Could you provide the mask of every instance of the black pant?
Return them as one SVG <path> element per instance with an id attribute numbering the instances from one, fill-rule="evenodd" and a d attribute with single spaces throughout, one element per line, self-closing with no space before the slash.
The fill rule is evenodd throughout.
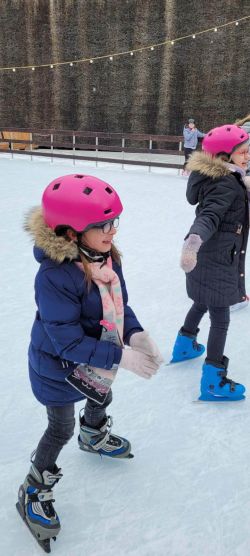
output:
<path id="1" fill-rule="evenodd" d="M 227 333 L 230 321 L 230 314 L 229 307 L 208 307 L 202 304 L 194 303 L 187 314 L 183 327 L 184 329 L 192 334 L 196 334 L 197 328 L 204 314 L 209 310 L 209 314 L 211 322 L 207 345 L 207 359 L 220 363 L 224 354 L 224 349 L 226 341 Z"/>
<path id="2" fill-rule="evenodd" d="M 47 406 L 48 426 L 43 435 L 36 449 L 34 463 L 39 472 L 41 473 L 45 470 L 53 471 L 57 458 L 64 445 L 71 439 L 74 433 L 75 419 L 74 403 L 73 403 L 62 406 Z M 99 405 L 91 400 L 87 400 L 84 410 L 84 418 L 87 425 L 97 428 L 105 416 L 106 414 L 106 407 L 112 402 L 112 391 L 110 390 L 104 405 Z"/>
<path id="3" fill-rule="evenodd" d="M 195 152 L 195 149 L 187 148 L 184 147 L 184 151 L 185 161 L 183 167 L 183 169 L 185 169 L 189 158 L 192 153 Z"/>

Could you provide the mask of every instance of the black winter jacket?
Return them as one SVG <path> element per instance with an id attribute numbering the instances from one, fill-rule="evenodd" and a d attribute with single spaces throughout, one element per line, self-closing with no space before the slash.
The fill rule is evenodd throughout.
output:
<path id="1" fill-rule="evenodd" d="M 226 307 L 245 299 L 245 259 L 249 228 L 249 215 L 247 191 L 240 173 L 230 171 L 222 160 L 218 158 L 214 158 L 204 152 L 196 152 L 190 158 L 187 168 L 191 173 L 187 186 L 187 199 L 192 206 L 197 204 L 196 217 L 186 237 L 190 234 L 198 234 L 203 242 L 198 253 L 197 264 L 194 270 L 186 275 L 186 283 L 188 296 L 195 301 L 209 306 Z"/>

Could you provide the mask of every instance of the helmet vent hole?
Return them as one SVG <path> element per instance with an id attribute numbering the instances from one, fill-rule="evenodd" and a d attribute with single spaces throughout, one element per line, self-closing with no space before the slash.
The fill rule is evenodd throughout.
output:
<path id="1" fill-rule="evenodd" d="M 86 176 L 82 175 L 76 175 L 73 177 L 80 179 L 84 178 Z"/>
<path id="2" fill-rule="evenodd" d="M 59 189 L 60 185 L 60 181 L 59 183 L 54 184 L 53 189 L 54 190 L 55 190 Z"/>
<path id="3" fill-rule="evenodd" d="M 85 189 L 83 191 L 84 194 L 89 195 L 91 195 L 89 194 L 93 191 L 92 188 L 88 187 L 85 187 Z"/>
<path id="4" fill-rule="evenodd" d="M 111 209 L 106 209 L 108 210 L 104 210 L 104 214 L 108 214 L 112 212 Z"/>
<path id="5" fill-rule="evenodd" d="M 228 126 L 227 131 L 229 131 L 230 133 L 231 129 L 230 126 L 229 128 Z"/>
<path id="6" fill-rule="evenodd" d="M 212 134 L 212 132 L 208 133 L 208 136 L 211 136 Z"/>
<path id="7" fill-rule="evenodd" d="M 110 187 L 106 187 L 105 190 L 108 192 L 106 193 L 112 194 L 113 192 L 113 191 Z"/>

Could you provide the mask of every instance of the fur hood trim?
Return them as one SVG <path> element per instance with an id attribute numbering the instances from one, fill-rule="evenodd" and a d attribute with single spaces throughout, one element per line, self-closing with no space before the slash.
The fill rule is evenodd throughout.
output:
<path id="1" fill-rule="evenodd" d="M 72 260 L 78 258 L 78 249 L 76 243 L 73 241 L 66 241 L 64 237 L 57 236 L 53 230 L 46 225 L 42 213 L 41 207 L 33 207 L 28 213 L 25 219 L 24 228 L 32 237 L 36 246 L 43 250 L 44 252 L 49 258 L 58 263 L 62 263 L 66 259 Z"/>
<path id="2" fill-rule="evenodd" d="M 186 167 L 188 171 L 192 172 L 193 171 L 198 172 L 203 175 L 214 179 L 229 175 L 231 174 L 230 170 L 226 166 L 225 162 L 220 158 L 213 157 L 209 154 L 204 152 L 197 151 L 190 156 L 188 163 Z"/>

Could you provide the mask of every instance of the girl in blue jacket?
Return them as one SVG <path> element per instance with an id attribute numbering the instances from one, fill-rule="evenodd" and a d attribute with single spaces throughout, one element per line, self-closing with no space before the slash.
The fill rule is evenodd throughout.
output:
<path id="1" fill-rule="evenodd" d="M 125 458 L 132 457 L 129 440 L 111 433 L 112 419 L 106 415 L 106 408 L 112 400 L 110 385 L 119 367 L 129 370 L 148 380 L 156 373 L 162 361 L 161 355 L 155 343 L 143 329 L 132 310 L 127 304 L 128 298 L 121 267 L 120 255 L 113 242 L 123 207 L 119 198 L 112 186 L 94 177 L 77 174 L 58 177 L 45 189 L 42 200 L 42 207 L 34 208 L 27 217 L 26 228 L 34 239 L 34 256 L 40 265 L 35 281 L 36 316 L 32 329 L 29 350 L 29 371 L 32 390 L 39 402 L 46 406 L 48 418 L 48 426 L 39 443 L 33 456 L 30 470 L 19 490 L 17 509 L 44 551 L 50 551 L 50 538 L 55 538 L 60 531 L 60 522 L 53 506 L 52 488 L 62 475 L 55 462 L 62 448 L 73 435 L 75 422 L 74 415 L 74 403 L 87 397 L 84 412 L 80 412 L 80 433 L 78 440 L 81 449 L 115 458 Z M 130 345 L 130 349 L 125 349 L 124 344 Z"/>
<path id="2" fill-rule="evenodd" d="M 199 138 L 203 138 L 205 135 L 204 133 L 198 130 L 195 124 L 195 120 L 191 118 L 189 118 L 188 123 L 184 125 L 183 131 L 184 145 L 184 151 L 185 161 L 183 167 L 182 175 L 189 175 L 189 172 L 187 172 L 186 168 L 190 155 L 194 153 L 197 147 L 198 141 Z"/>

